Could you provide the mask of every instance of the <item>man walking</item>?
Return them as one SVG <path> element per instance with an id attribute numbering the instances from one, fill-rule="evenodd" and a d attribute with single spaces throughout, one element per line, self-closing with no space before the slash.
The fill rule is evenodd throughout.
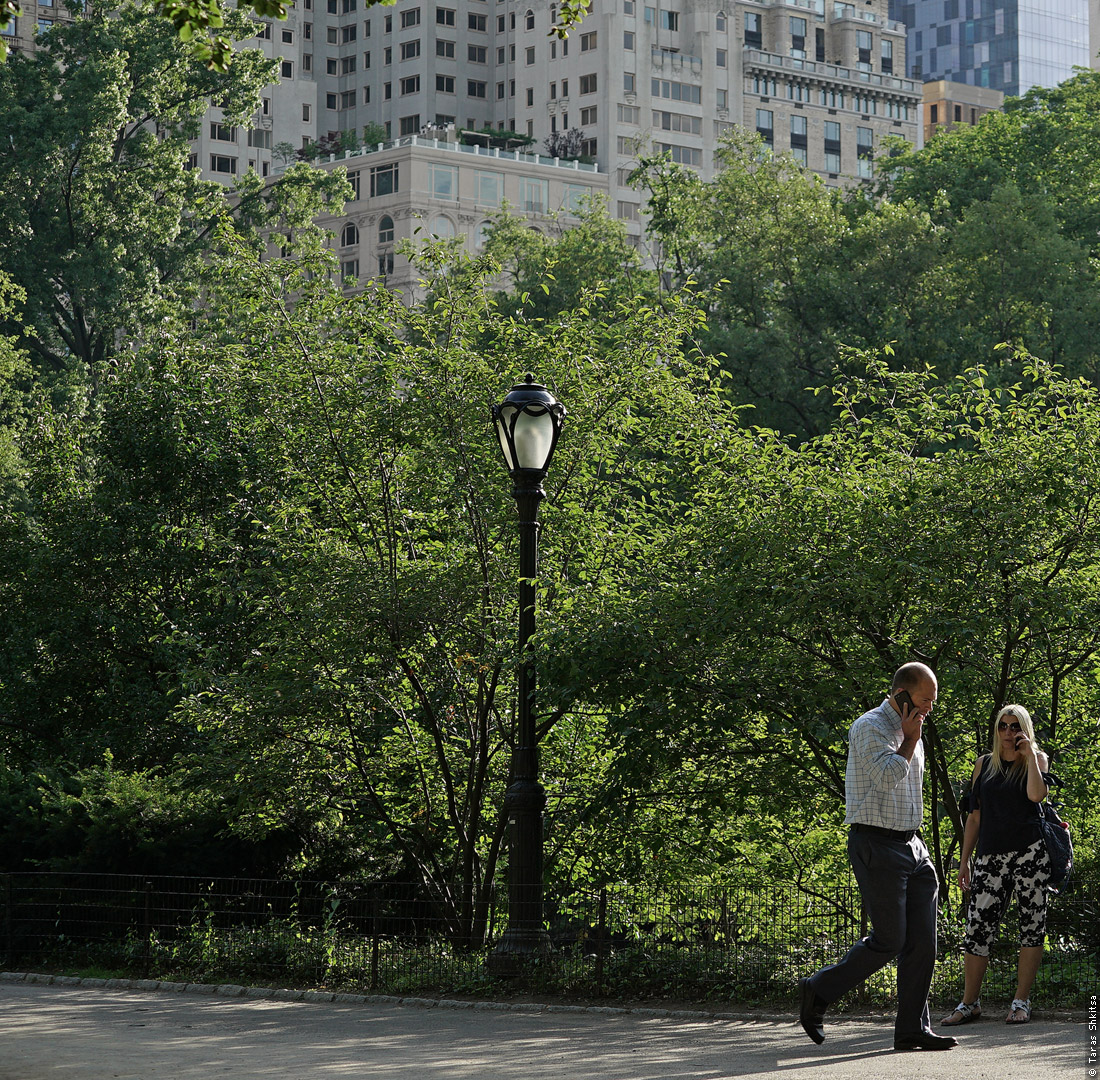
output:
<path id="1" fill-rule="evenodd" d="M 856 943 L 841 961 L 800 980 L 800 1023 L 816 1044 L 824 1042 L 824 1014 L 827 1007 L 896 957 L 898 1002 L 894 1040 L 896 1050 L 945 1050 L 958 1044 L 955 1038 L 932 1033 L 927 999 L 936 960 L 937 877 L 919 830 L 923 815 L 922 787 L 924 766 L 922 726 L 938 695 L 935 672 L 922 663 L 907 663 L 895 672 L 890 695 L 876 708 L 860 716 L 851 726 L 845 782 L 849 858 L 873 929 L 870 935 Z"/>

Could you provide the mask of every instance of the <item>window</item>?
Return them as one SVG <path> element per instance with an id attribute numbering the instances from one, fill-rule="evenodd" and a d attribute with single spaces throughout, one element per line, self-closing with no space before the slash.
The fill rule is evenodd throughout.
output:
<path id="1" fill-rule="evenodd" d="M 680 83 L 667 80 L 653 79 L 651 83 L 651 92 L 653 96 L 673 100 L 685 101 L 697 104 L 701 104 L 701 89 L 698 85 Z"/>
<path id="2" fill-rule="evenodd" d="M 302 109 L 302 122 L 308 123 L 311 122 L 311 104 L 303 104 Z"/>
<path id="3" fill-rule="evenodd" d="M 726 15 L 722 12 L 718 12 L 716 16 L 716 30 L 720 32 L 726 31 L 727 25 Z"/>
<path id="4" fill-rule="evenodd" d="M 340 236 L 340 247 L 347 247 L 356 246 L 359 242 L 359 234 L 357 226 L 352 222 L 346 222 L 342 229 Z"/>
<path id="5" fill-rule="evenodd" d="M 528 31 L 534 30 L 535 26 L 535 17 L 532 10 L 528 9 L 525 14 L 525 29 Z"/>
<path id="6" fill-rule="evenodd" d="M 597 50 L 597 31 L 592 31 L 581 35 L 580 41 L 581 52 Z"/>
<path id="7" fill-rule="evenodd" d="M 617 208 L 617 217 L 622 220 L 635 221 L 640 221 L 640 204 L 623 201 L 618 201 Z"/>
<path id="8" fill-rule="evenodd" d="M 355 73 L 357 65 L 357 57 L 354 55 L 341 58 L 340 67 L 341 76 Z"/>
<path id="9" fill-rule="evenodd" d="M 762 49 L 761 14 L 756 12 L 746 12 L 744 18 L 744 42 L 747 47 L 758 49 Z"/>
<path id="10" fill-rule="evenodd" d="M 393 28 L 393 17 L 391 14 L 387 14 L 384 18 L 384 33 L 391 33 Z"/>
<path id="11" fill-rule="evenodd" d="M 502 65 L 505 63 L 506 51 L 505 46 L 498 46 L 496 56 L 496 61 L 498 65 Z"/>
<path id="12" fill-rule="evenodd" d="M 451 59 L 455 59 L 455 43 L 452 41 L 436 40 L 436 55 L 444 58 Z"/>
<path id="13" fill-rule="evenodd" d="M 364 93 L 363 96 L 363 104 L 370 104 L 371 100 L 371 87 L 368 85 L 363 88 Z"/>
<path id="14" fill-rule="evenodd" d="M 659 142 L 654 145 L 659 153 L 668 153 L 672 161 L 683 164 L 698 166 L 702 164 L 702 151 L 697 148 Z"/>
<path id="15" fill-rule="evenodd" d="M 433 198 L 449 201 L 455 201 L 458 197 L 458 173 L 457 166 L 437 164 L 429 164 L 429 191 Z"/>
<path id="16" fill-rule="evenodd" d="M 483 64 L 487 63 L 487 47 L 485 46 L 470 44 L 468 47 L 468 60 L 473 63 Z"/>
<path id="17" fill-rule="evenodd" d="M 624 51 L 635 51 L 635 33 L 631 31 L 624 31 L 623 39 Z"/>
<path id="18" fill-rule="evenodd" d="M 334 45 L 338 43 L 338 29 L 335 27 L 328 27 L 326 33 L 326 39 L 328 43 Z"/>
<path id="19" fill-rule="evenodd" d="M 856 131 L 857 135 L 857 175 L 862 178 L 871 178 L 873 167 L 873 132 L 872 128 L 857 127 Z"/>
<path id="20" fill-rule="evenodd" d="M 533 107 L 534 103 L 534 92 L 533 88 L 526 88 L 526 103 L 528 107 Z"/>
<path id="21" fill-rule="evenodd" d="M 881 72 L 884 74 L 893 74 L 893 42 L 882 38 L 880 45 L 881 49 Z"/>
<path id="22" fill-rule="evenodd" d="M 283 79 L 293 79 L 293 61 L 283 60 L 280 65 L 280 74 Z"/>
<path id="23" fill-rule="evenodd" d="M 271 25 L 266 23 L 260 25 L 260 27 L 255 36 L 261 40 L 271 40 Z"/>
<path id="24" fill-rule="evenodd" d="M 482 249 L 486 244 L 492 228 L 492 223 L 488 221 L 483 221 L 477 225 L 474 235 L 474 246 L 476 250 Z"/>
<path id="25" fill-rule="evenodd" d="M 355 106 L 356 91 L 352 90 L 341 92 L 341 108 L 346 109 L 353 109 Z"/>
<path id="26" fill-rule="evenodd" d="M 547 212 L 548 202 L 549 184 L 548 180 L 540 180 L 528 178 L 520 178 L 520 205 L 524 211 L 534 213 L 543 213 Z"/>
<path id="27" fill-rule="evenodd" d="M 210 125 L 210 139 L 220 141 L 237 143 L 237 131 L 236 127 L 219 123 L 213 122 Z"/>
<path id="28" fill-rule="evenodd" d="M 338 97 L 336 93 L 326 93 L 326 108 L 330 110 L 338 110 Z"/>
<path id="29" fill-rule="evenodd" d="M 487 16 L 483 14 L 479 14 L 471 12 L 468 15 L 468 29 L 481 32 L 486 32 L 487 28 Z"/>
<path id="30" fill-rule="evenodd" d="M 467 89 L 468 96 L 476 98 L 486 98 L 487 94 L 487 82 L 475 80 L 468 80 Z"/>
<path id="31" fill-rule="evenodd" d="M 455 77 L 450 75 L 440 75 L 436 74 L 436 91 L 444 93 L 455 94 Z"/>
<path id="32" fill-rule="evenodd" d="M 525 48 L 525 62 L 528 67 L 535 63 L 535 49 L 533 45 Z"/>
<path id="33" fill-rule="evenodd" d="M 503 34 L 506 30 L 506 16 L 502 14 L 497 16 L 497 32 Z"/>
<path id="34" fill-rule="evenodd" d="M 633 106 L 622 104 L 617 105 L 617 118 L 619 122 L 637 126 L 640 122 L 640 108 L 637 106 Z"/>
<path id="35" fill-rule="evenodd" d="M 939 120 L 938 113 L 938 104 L 933 103 L 930 107 L 930 123 L 937 124 Z"/>
<path id="36" fill-rule="evenodd" d="M 420 74 L 404 77 L 400 78 L 400 92 L 402 96 L 419 93 L 420 89 Z"/>
<path id="37" fill-rule="evenodd" d="M 654 110 L 652 114 L 652 124 L 655 129 L 670 131 L 680 131 L 693 134 L 701 134 L 702 121 L 700 117 L 665 111 Z"/>
<path id="38" fill-rule="evenodd" d="M 587 75 L 580 76 L 580 94 L 583 95 L 597 92 L 597 75 L 595 73 Z"/>
<path id="39" fill-rule="evenodd" d="M 581 140 L 580 149 L 582 156 L 593 157 L 597 156 L 597 137 Z"/>
<path id="40" fill-rule="evenodd" d="M 400 23 L 401 29 L 407 29 L 419 25 L 421 21 L 420 7 L 404 10 L 400 15 Z"/>
<path id="41" fill-rule="evenodd" d="M 954 104 L 953 111 L 954 115 L 953 117 L 955 122 L 962 122 L 962 106 L 958 104 Z"/>
<path id="42" fill-rule="evenodd" d="M 805 59 L 807 20 L 802 17 L 790 16 L 789 25 L 791 38 L 790 55 L 797 58 Z"/>
<path id="43" fill-rule="evenodd" d="M 392 62 L 392 58 L 393 50 L 391 46 L 386 46 L 384 49 L 384 64 L 389 66 Z"/>
<path id="44" fill-rule="evenodd" d="M 624 72 L 624 83 L 623 88 L 625 93 L 632 94 L 636 93 L 636 77 L 635 73 L 629 72 Z"/>
<path id="45" fill-rule="evenodd" d="M 496 98 L 502 101 L 505 97 L 506 90 L 504 81 L 501 81 L 496 84 Z"/>
<path id="46" fill-rule="evenodd" d="M 370 51 L 365 51 L 363 54 L 364 70 L 369 70 L 371 66 L 371 55 Z"/>
<path id="47" fill-rule="evenodd" d="M 388 215 L 383 215 L 379 222 L 378 237 L 378 243 L 384 243 L 393 242 L 394 238 L 394 223 L 392 218 Z"/>
<path id="48" fill-rule="evenodd" d="M 456 26 L 456 13 L 454 9 L 449 9 L 438 7 L 436 9 L 436 24 L 452 27 Z"/>
<path id="49" fill-rule="evenodd" d="M 357 35 L 357 27 L 355 23 L 341 28 L 341 39 L 342 43 L 347 44 L 356 41 Z"/>
<path id="50" fill-rule="evenodd" d="M 453 223 L 444 215 L 437 215 L 432 218 L 429 228 L 430 235 L 436 238 L 443 239 L 452 238 L 455 234 L 455 229 Z"/>
<path id="51" fill-rule="evenodd" d="M 233 174 L 237 174 L 237 158 L 233 157 L 215 154 L 210 154 L 210 171 L 216 173 Z"/>
<path id="52" fill-rule="evenodd" d="M 659 11 L 659 23 L 661 30 L 678 31 L 679 27 L 679 13 L 665 10 Z"/>
<path id="53" fill-rule="evenodd" d="M 502 201 L 503 177 L 498 173 L 479 171 L 475 175 L 475 200 L 478 205 L 492 207 L 499 207 Z"/>
<path id="54" fill-rule="evenodd" d="M 359 263 L 358 259 L 353 259 L 342 261 L 340 265 L 340 274 L 341 280 L 348 279 L 358 279 L 359 275 Z"/>
<path id="55" fill-rule="evenodd" d="M 256 148 L 267 149 L 271 150 L 273 143 L 271 129 L 258 129 L 248 131 L 248 146 Z"/>
<path id="56" fill-rule="evenodd" d="M 326 74 L 334 76 L 337 74 L 338 62 L 336 57 L 328 57 L 326 60 Z"/>
<path id="57" fill-rule="evenodd" d="M 370 197 L 392 194 L 399 191 L 399 184 L 398 163 L 393 163 L 385 165 L 377 166 L 370 169 Z"/>
<path id="58" fill-rule="evenodd" d="M 549 100 L 556 100 L 557 96 L 557 82 L 551 82 L 549 86 Z"/>
<path id="59" fill-rule="evenodd" d="M 421 56 L 421 44 L 419 39 L 413 40 L 401 43 L 400 48 L 400 60 L 405 61 Z"/>
<path id="60" fill-rule="evenodd" d="M 772 110 L 760 109 L 756 109 L 756 131 L 768 146 L 772 147 L 774 143 L 774 115 Z"/>
<path id="61" fill-rule="evenodd" d="M 716 89 L 716 104 L 718 108 L 724 110 L 728 108 L 728 90 L 722 88 Z"/>
<path id="62" fill-rule="evenodd" d="M 856 34 L 857 54 L 857 66 L 860 70 L 869 71 L 871 63 L 871 53 L 873 41 L 872 33 L 868 31 L 857 30 Z"/>
<path id="63" fill-rule="evenodd" d="M 383 85 L 383 100 L 392 100 L 392 82 L 385 82 Z"/>
<path id="64" fill-rule="evenodd" d="M 378 272 L 379 276 L 384 278 L 393 274 L 394 270 L 394 257 L 393 252 L 382 254 L 378 257 Z"/>
<path id="65" fill-rule="evenodd" d="M 562 98 L 568 98 L 569 94 L 569 90 L 568 79 L 563 79 L 561 83 L 561 94 Z"/>
<path id="66" fill-rule="evenodd" d="M 293 30 L 287 29 L 283 29 L 281 33 L 282 43 L 293 44 Z M 41 7 L 41 0 L 39 0 L 40 4 Z"/>
<path id="67" fill-rule="evenodd" d="M 598 106 L 589 106 L 581 109 L 581 126 L 588 126 L 595 125 L 597 121 Z"/>
<path id="68" fill-rule="evenodd" d="M 825 168 L 826 172 L 837 174 L 841 171 L 841 127 L 839 122 L 826 121 L 824 125 L 824 146 Z"/>
<path id="69" fill-rule="evenodd" d="M 360 171 L 354 170 L 347 173 L 347 179 L 352 189 L 352 200 L 355 201 L 359 200 L 361 196 L 360 191 Z"/>
<path id="70" fill-rule="evenodd" d="M 720 68 L 725 68 L 727 65 L 727 50 L 723 49 L 716 49 L 716 66 Z"/>
<path id="71" fill-rule="evenodd" d="M 421 127 L 420 118 L 420 114 L 413 114 L 400 118 L 399 125 L 400 135 L 405 136 L 417 134 Z"/>
<path id="72" fill-rule="evenodd" d="M 356 0 L 342 0 L 342 13 L 347 14 L 355 11 L 357 6 Z"/>

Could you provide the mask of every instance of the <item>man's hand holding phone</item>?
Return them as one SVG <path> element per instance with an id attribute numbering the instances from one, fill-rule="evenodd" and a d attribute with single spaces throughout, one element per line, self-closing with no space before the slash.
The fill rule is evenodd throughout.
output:
<path id="1" fill-rule="evenodd" d="M 894 693 L 895 708 L 901 718 L 903 742 L 898 752 L 910 760 L 916 744 L 921 739 L 924 715 L 918 711 L 909 691 L 905 689 L 900 689 Z"/>

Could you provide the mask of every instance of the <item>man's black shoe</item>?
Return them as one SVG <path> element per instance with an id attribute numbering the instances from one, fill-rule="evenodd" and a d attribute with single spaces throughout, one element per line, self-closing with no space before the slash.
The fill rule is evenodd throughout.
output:
<path id="1" fill-rule="evenodd" d="M 823 1043 L 825 1038 L 823 1027 L 825 1005 L 821 1001 L 814 992 L 812 983 L 809 978 L 803 978 L 799 980 L 800 998 L 800 1010 L 799 1019 L 802 1027 L 811 1040 L 817 1044 Z"/>
<path id="2" fill-rule="evenodd" d="M 895 1036 L 894 1045 L 894 1050 L 946 1050 L 956 1046 L 958 1041 L 954 1037 L 938 1035 L 930 1031 L 921 1031 L 907 1035 Z"/>

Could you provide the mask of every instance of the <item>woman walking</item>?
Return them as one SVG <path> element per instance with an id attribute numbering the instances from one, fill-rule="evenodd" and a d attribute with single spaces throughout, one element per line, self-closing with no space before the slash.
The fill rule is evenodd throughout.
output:
<path id="1" fill-rule="evenodd" d="M 1016 993 L 1005 1022 L 1027 1023 L 1031 1015 L 1030 994 L 1042 957 L 1046 926 L 1047 894 L 1044 887 L 1049 878 L 1049 860 L 1041 835 L 1037 805 L 1048 795 L 1047 757 L 1037 747 L 1030 713 L 1021 705 L 1006 705 L 998 714 L 989 754 L 980 756 L 974 767 L 969 815 L 965 826 L 958 878 L 959 886 L 969 897 L 964 947 L 964 993 L 961 1001 L 941 1024 L 956 1027 L 981 1016 L 980 990 L 989 960 L 990 948 L 1013 888 L 1016 892 L 1020 922 L 1020 945 Z M 972 875 L 969 863 L 976 850 Z"/>

